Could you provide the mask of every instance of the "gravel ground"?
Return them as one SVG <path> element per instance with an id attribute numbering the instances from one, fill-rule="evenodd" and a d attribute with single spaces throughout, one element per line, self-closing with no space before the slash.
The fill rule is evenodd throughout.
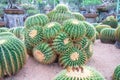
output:
<path id="1" fill-rule="evenodd" d="M 120 64 L 120 50 L 116 48 L 113 44 L 104 44 L 102 43 L 98 40 L 97 39 L 94 45 L 94 53 L 91 59 L 87 64 L 88 65 L 95 68 L 96 69 L 100 72 L 101 72 L 102 76 L 103 74 L 106 79 L 107 80 L 112 80 L 112 77 L 115 67 Z M 55 63 L 51 65 L 44 65 L 40 64 L 36 61 L 33 58 L 29 57 L 26 64 L 23 69 L 19 71 L 16 75 L 9 77 L 3 79 L 8 80 L 52 80 L 54 76 L 62 70 L 62 69 L 59 65 Z"/>

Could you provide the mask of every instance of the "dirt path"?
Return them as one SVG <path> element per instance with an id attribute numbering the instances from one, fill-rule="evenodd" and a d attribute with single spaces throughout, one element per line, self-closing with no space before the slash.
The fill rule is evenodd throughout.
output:
<path id="1" fill-rule="evenodd" d="M 120 65 L 120 49 L 115 48 L 115 46 L 111 44 L 105 44 L 101 43 L 98 39 L 95 43 L 94 48 L 94 54 L 90 61 L 87 65 L 91 66 L 95 68 L 105 76 L 106 80 L 112 80 L 111 77 L 112 79 L 112 75 L 115 68 L 119 63 Z M 31 58 L 28 58 L 27 62 L 23 69 L 17 74 L 8 78 L 5 78 L 5 80 L 52 80 L 52 79 L 58 72 L 62 70 L 61 66 L 60 68 L 59 65 L 54 63 L 55 64 L 49 65 L 43 65 L 38 63 L 38 62 Z"/>

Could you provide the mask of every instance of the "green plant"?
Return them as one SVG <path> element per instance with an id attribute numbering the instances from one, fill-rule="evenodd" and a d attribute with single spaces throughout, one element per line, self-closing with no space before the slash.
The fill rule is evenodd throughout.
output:
<path id="1" fill-rule="evenodd" d="M 25 46 L 22 41 L 17 38 L 13 36 L 1 36 L 0 39 L 0 56 L 1 54 L 0 59 L 0 77 L 9 76 L 10 76 L 16 73 L 22 68 L 25 63 L 26 59 L 26 50 Z"/>
<path id="2" fill-rule="evenodd" d="M 64 5 L 57 5 L 57 7 L 53 10 L 47 14 L 47 15 L 50 20 L 50 22 L 54 22 L 52 21 L 58 22 L 62 24 L 63 24 L 64 21 L 68 19 L 74 18 L 74 17 L 67 7 Z"/>
<path id="3" fill-rule="evenodd" d="M 115 34 L 115 36 L 116 40 L 120 42 L 120 27 L 119 25 L 116 29 Z"/>
<path id="4" fill-rule="evenodd" d="M 82 3 L 83 6 L 94 5 L 98 5 L 102 3 L 102 0 L 83 0 Z"/>
<path id="5" fill-rule="evenodd" d="M 105 80 L 105 79 L 99 72 L 92 68 L 87 66 L 83 66 L 80 68 L 74 68 L 70 67 L 65 70 L 63 70 L 58 74 L 57 74 L 53 80 Z"/>
<path id="6" fill-rule="evenodd" d="M 61 25 L 59 23 L 55 22 L 51 22 L 51 23 L 46 24 L 43 29 L 43 35 L 45 40 L 50 41 L 54 39 L 58 34 L 61 30 Z"/>
<path id="7" fill-rule="evenodd" d="M 66 33 L 62 32 L 64 33 L 60 33 L 53 41 L 53 48 L 60 54 L 62 54 L 70 48 L 71 48 L 73 44 L 72 41 L 71 42 L 69 37 Z"/>
<path id="8" fill-rule="evenodd" d="M 75 18 L 76 19 L 81 21 L 85 21 L 85 17 L 81 14 L 77 12 L 74 12 L 72 13 Z"/>
<path id="9" fill-rule="evenodd" d="M 15 38 L 15 35 L 13 33 L 9 32 L 1 32 L 0 35 L 0 37 L 9 36 L 14 36 Z"/>
<path id="10" fill-rule="evenodd" d="M 3 27 L 1 28 L 0 29 L 0 33 L 3 32 L 8 32 L 10 30 L 7 28 Z"/>
<path id="11" fill-rule="evenodd" d="M 63 27 L 63 31 L 67 33 L 70 37 L 71 38 L 75 40 L 76 39 L 80 39 L 86 35 L 86 26 L 85 28 L 84 23 L 79 21 L 80 20 L 72 19 L 68 19 L 70 20 L 66 20 L 63 25 L 64 29 Z"/>
<path id="12" fill-rule="evenodd" d="M 17 37 L 23 40 L 24 38 L 24 27 L 13 27 L 15 28 L 11 28 L 9 31 L 15 35 Z"/>
<path id="13" fill-rule="evenodd" d="M 52 51 L 52 49 L 49 44 L 45 43 L 46 42 L 42 42 L 40 43 L 36 46 L 33 48 L 33 55 L 35 59 L 41 63 L 45 64 L 49 64 L 54 62 L 56 58 L 56 54 Z"/>
<path id="14" fill-rule="evenodd" d="M 118 24 L 118 22 L 116 18 L 113 17 L 115 16 L 108 16 L 104 21 L 103 19 L 102 24 L 108 25 L 112 27 L 113 28 L 117 28 Z"/>
<path id="15" fill-rule="evenodd" d="M 43 30 L 41 26 L 34 26 L 32 27 L 28 30 L 25 31 L 25 38 L 28 42 L 29 40 L 29 43 L 33 46 L 37 45 L 38 43 L 42 41 L 43 37 Z"/>
<path id="16" fill-rule="evenodd" d="M 67 49 L 69 50 L 60 55 L 59 60 L 59 64 L 64 68 L 66 68 L 70 66 L 71 67 L 78 67 L 85 64 L 87 60 L 87 58 L 85 54 L 85 53 L 80 50 L 76 48 L 69 48 L 71 49 Z"/>
<path id="17" fill-rule="evenodd" d="M 119 65 L 115 68 L 113 76 L 113 80 L 120 80 L 120 65 Z"/>
<path id="18" fill-rule="evenodd" d="M 107 43 L 111 42 L 115 42 L 115 29 L 110 28 L 107 28 L 103 29 L 100 33 L 100 38 L 101 42 Z"/>
<path id="19" fill-rule="evenodd" d="M 49 20 L 47 16 L 43 14 L 38 14 L 31 16 L 26 19 L 25 22 L 25 26 L 28 30 L 30 27 L 37 26 L 42 26 L 42 27 L 49 22 Z"/>
<path id="20" fill-rule="evenodd" d="M 85 21 L 83 22 L 85 27 L 86 27 L 86 37 L 92 41 L 94 41 L 96 38 L 96 30 L 93 25 Z"/>
<path id="21" fill-rule="evenodd" d="M 105 28 L 111 28 L 111 26 L 107 25 L 100 25 L 102 24 L 98 25 L 95 27 L 97 32 L 100 34 L 101 30 Z"/>

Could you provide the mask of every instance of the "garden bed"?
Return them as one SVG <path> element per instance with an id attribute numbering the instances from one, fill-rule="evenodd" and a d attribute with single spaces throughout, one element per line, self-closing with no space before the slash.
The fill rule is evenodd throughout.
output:
<path id="1" fill-rule="evenodd" d="M 118 64 L 119 66 L 120 57 L 119 59 L 120 55 L 120 50 L 115 47 L 114 45 L 110 44 L 104 44 L 99 41 L 101 40 L 96 40 L 95 44 L 94 45 L 94 54 L 90 61 L 87 65 L 91 66 L 95 68 L 103 74 L 106 79 L 107 80 L 112 80 L 112 76 L 115 68 Z M 25 66 L 24 67 L 20 72 L 15 75 L 8 78 L 5 78 L 5 80 L 52 80 L 54 76 L 62 70 L 62 68 L 55 63 L 51 65 L 43 65 L 39 63 L 30 57 L 29 57 L 27 61 Z"/>

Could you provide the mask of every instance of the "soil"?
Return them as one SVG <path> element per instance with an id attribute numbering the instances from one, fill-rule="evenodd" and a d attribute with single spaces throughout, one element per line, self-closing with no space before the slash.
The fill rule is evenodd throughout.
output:
<path id="1" fill-rule="evenodd" d="M 101 43 L 100 40 L 96 40 L 96 42 L 94 44 L 94 53 L 92 57 L 88 63 L 86 64 L 94 68 L 100 72 L 101 72 L 102 76 L 103 74 L 106 79 L 107 80 L 112 80 L 112 76 L 115 68 L 116 68 L 116 66 L 120 64 L 120 49 L 117 49 L 114 44 L 109 44 Z M 35 60 L 33 58 L 29 57 L 25 65 L 17 74 L 10 77 L 3 78 L 6 80 L 53 80 L 53 77 L 63 69 L 56 63 L 54 63 L 50 65 L 43 65 L 39 63 Z"/>

